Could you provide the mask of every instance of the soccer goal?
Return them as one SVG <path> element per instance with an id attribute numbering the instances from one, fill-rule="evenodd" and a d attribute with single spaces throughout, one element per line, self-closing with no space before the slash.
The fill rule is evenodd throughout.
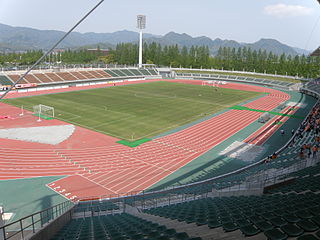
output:
<path id="1" fill-rule="evenodd" d="M 33 106 L 33 110 L 35 115 L 39 116 L 39 118 L 41 117 L 54 118 L 54 107 L 47 106 L 45 105 L 40 104 L 38 105 Z"/>

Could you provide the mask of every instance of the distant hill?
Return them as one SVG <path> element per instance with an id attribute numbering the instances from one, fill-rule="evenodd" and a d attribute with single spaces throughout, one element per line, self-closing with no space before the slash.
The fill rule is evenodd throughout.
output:
<path id="1" fill-rule="evenodd" d="M 254 50 L 258 50 L 260 49 L 273 52 L 275 54 L 279 55 L 283 53 L 287 55 L 294 55 L 305 54 L 307 51 L 303 53 L 301 48 L 299 52 L 292 47 L 287 45 L 283 44 L 276 40 L 272 39 L 262 39 L 254 43 L 239 43 L 233 40 L 222 40 L 218 38 L 214 40 L 204 36 L 194 38 L 184 33 L 180 34 L 171 32 L 161 37 L 151 37 L 146 40 L 148 42 L 155 42 L 159 43 L 163 45 L 168 45 L 177 44 L 180 46 L 185 46 L 190 47 L 193 45 L 207 45 L 209 48 L 212 55 L 215 55 L 220 47 L 226 47 L 237 48 L 247 46 Z"/>
<path id="2" fill-rule="evenodd" d="M 232 40 L 224 40 L 217 38 L 213 40 L 205 36 L 193 37 L 185 33 L 180 34 L 174 32 L 170 32 L 163 36 L 158 36 L 146 33 L 144 35 L 144 40 L 149 43 L 154 42 L 164 45 L 175 45 L 191 47 L 192 46 L 208 46 L 212 55 L 215 55 L 220 47 L 232 47 L 237 48 L 246 46 L 256 50 L 260 49 L 272 52 L 279 55 L 283 53 L 290 55 L 310 54 L 305 50 L 291 47 L 273 39 L 262 39 L 254 43 L 242 43 Z M 21 27 L 14 27 L 0 23 L 0 51 L 4 52 L 11 51 L 19 51 L 35 49 L 48 49 L 65 33 L 61 31 L 51 30 L 39 30 L 31 28 Z M 62 48 L 69 48 L 73 49 L 78 48 L 83 48 L 87 46 L 96 46 L 98 45 L 104 48 L 113 47 L 117 44 L 123 42 L 138 42 L 139 33 L 131 31 L 124 30 L 111 33 L 92 33 L 94 32 L 85 33 L 73 32 L 57 47 Z"/>
<path id="3" fill-rule="evenodd" d="M 60 31 L 52 30 L 39 30 L 31 28 L 19 27 L 13 27 L 8 25 L 0 24 L 0 50 L 3 51 L 16 50 L 45 49 L 49 49 L 57 40 L 63 36 L 64 32 Z M 74 48 L 86 45 L 94 45 L 100 43 L 104 43 L 110 45 L 114 45 L 120 42 L 131 42 L 137 40 L 139 37 L 139 33 L 125 30 L 112 33 L 83 33 L 73 32 L 57 47 L 62 48 Z M 155 35 L 145 34 L 145 38 L 150 37 Z"/>

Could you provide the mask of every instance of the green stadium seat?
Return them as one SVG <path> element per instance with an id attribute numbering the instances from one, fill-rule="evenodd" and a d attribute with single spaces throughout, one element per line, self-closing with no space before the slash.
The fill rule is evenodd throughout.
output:
<path id="1" fill-rule="evenodd" d="M 272 219 L 276 217 L 273 213 L 269 212 L 267 212 L 260 215 L 265 219 L 268 220 Z"/>
<path id="2" fill-rule="evenodd" d="M 265 221 L 262 217 L 255 215 L 256 216 L 249 217 L 249 220 L 253 223 L 255 224 L 259 222 L 264 222 Z"/>
<path id="3" fill-rule="evenodd" d="M 139 233 L 137 233 L 133 235 L 132 234 L 131 239 L 134 240 L 139 240 L 144 239 L 144 235 Z"/>
<path id="4" fill-rule="evenodd" d="M 272 230 L 268 230 L 264 232 L 264 233 L 268 239 L 269 240 L 283 240 L 287 239 L 287 235 L 281 231 L 277 229 L 270 229 Z"/>
<path id="5" fill-rule="evenodd" d="M 227 222 L 223 224 L 222 225 L 222 226 L 225 232 L 231 232 L 236 230 L 240 228 L 234 223 L 232 222 Z"/>
<path id="6" fill-rule="evenodd" d="M 296 214 L 297 216 L 303 219 L 307 219 L 312 218 L 313 215 L 308 211 L 304 210 L 299 210 L 301 211 L 297 211 Z"/>
<path id="7" fill-rule="evenodd" d="M 113 77 L 118 77 L 120 76 L 111 70 L 106 70 L 104 71 Z"/>
<path id="8" fill-rule="evenodd" d="M 307 234 L 302 236 L 301 236 L 296 239 L 298 240 L 320 240 L 318 238 L 311 234 Z"/>
<path id="9" fill-rule="evenodd" d="M 284 232 L 290 237 L 297 237 L 301 235 L 304 231 L 300 228 L 293 224 L 289 224 L 285 225 L 279 228 Z"/>
<path id="10" fill-rule="evenodd" d="M 287 223 L 283 218 L 279 217 L 274 217 L 276 218 L 271 218 L 269 221 L 276 227 L 281 227 L 287 224 Z"/>
<path id="11" fill-rule="evenodd" d="M 140 76 L 143 74 L 141 72 L 136 69 L 130 69 L 131 72 L 134 73 L 135 76 Z"/>
<path id="12" fill-rule="evenodd" d="M 3 75 L 0 75 L 0 85 L 13 85 L 13 82 L 7 77 Z"/>
<path id="13" fill-rule="evenodd" d="M 176 230 L 174 229 L 168 229 L 164 231 L 164 234 L 168 236 L 174 236 L 176 234 Z"/>
<path id="14" fill-rule="evenodd" d="M 283 218 L 288 222 L 291 223 L 295 223 L 299 221 L 300 221 L 300 217 L 299 219 L 296 215 L 292 214 L 286 214 L 282 216 L 284 217 Z"/>
<path id="15" fill-rule="evenodd" d="M 162 225 L 160 226 L 159 226 L 155 229 L 160 232 L 164 232 L 166 229 L 166 227 Z"/>
<path id="16" fill-rule="evenodd" d="M 112 71 L 119 76 L 127 76 L 127 74 L 126 73 L 121 70 L 123 69 L 116 69 L 112 70 Z"/>
<path id="17" fill-rule="evenodd" d="M 160 232 L 156 230 L 152 230 L 148 235 L 150 236 L 148 237 L 155 238 L 156 238 L 160 236 Z"/>
<path id="18" fill-rule="evenodd" d="M 170 240 L 170 237 L 166 236 L 160 236 L 155 239 L 157 240 Z"/>
<path id="19" fill-rule="evenodd" d="M 239 219 L 237 220 L 236 221 L 237 225 L 241 228 L 242 227 L 251 225 L 251 221 L 250 223 L 247 219 Z"/>
<path id="20" fill-rule="evenodd" d="M 221 227 L 221 222 L 217 220 L 209 220 L 208 223 L 208 227 L 210 228 L 214 228 Z"/>
<path id="21" fill-rule="evenodd" d="M 184 232 L 178 232 L 180 233 L 176 233 L 174 236 L 175 239 L 178 240 L 188 240 L 189 238 L 188 234 Z"/>
<path id="22" fill-rule="evenodd" d="M 254 226 L 252 225 L 247 225 L 245 226 L 240 227 L 240 231 L 247 237 L 248 236 L 253 236 L 259 233 L 261 231 Z"/>
<path id="23" fill-rule="evenodd" d="M 296 224 L 300 227 L 305 231 L 308 232 L 313 232 L 319 229 L 319 227 L 315 224 L 309 220 L 307 219 L 305 219 L 300 221 Z"/>
<path id="24" fill-rule="evenodd" d="M 318 215 L 319 216 L 315 216 L 311 218 L 311 221 L 318 225 L 320 228 L 320 216 Z"/>
<path id="25" fill-rule="evenodd" d="M 205 218 L 199 218 L 195 220 L 196 224 L 199 226 L 207 224 L 207 219 Z"/>
<path id="26" fill-rule="evenodd" d="M 264 232 L 270 230 L 272 230 L 274 228 L 273 225 L 265 221 L 260 222 L 254 223 L 255 225 L 256 226 L 262 231 Z"/>
<path id="27" fill-rule="evenodd" d="M 311 208 L 307 209 L 315 215 L 320 215 L 320 206 L 313 206 L 315 207 L 309 207 Z"/>

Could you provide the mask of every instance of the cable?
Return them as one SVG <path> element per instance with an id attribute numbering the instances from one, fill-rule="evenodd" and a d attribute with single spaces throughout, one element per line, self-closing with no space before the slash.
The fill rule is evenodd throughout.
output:
<path id="1" fill-rule="evenodd" d="M 53 45 L 50 50 L 49 50 L 32 65 L 22 76 L 20 76 L 18 80 L 14 82 L 12 86 L 10 87 L 1 95 L 0 100 L 4 98 L 7 94 L 7 93 L 11 91 L 13 87 L 17 84 L 28 74 L 47 56 L 66 38 L 79 24 L 83 21 L 100 5 L 105 1 L 103 0 L 102 0 L 97 4 L 82 18 L 66 33 L 65 32 L 64 36 Z"/>
<path id="2" fill-rule="evenodd" d="M 314 32 L 316 28 L 316 26 L 317 26 L 320 19 L 320 15 L 319 15 L 314 25 L 307 41 L 304 49 L 307 49 L 308 46 Z"/>

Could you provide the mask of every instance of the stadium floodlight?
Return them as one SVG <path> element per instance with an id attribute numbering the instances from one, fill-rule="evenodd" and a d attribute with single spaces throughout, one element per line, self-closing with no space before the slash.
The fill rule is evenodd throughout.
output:
<path id="1" fill-rule="evenodd" d="M 144 15 L 137 15 L 137 27 L 140 31 L 139 49 L 139 68 L 142 68 L 142 46 L 143 48 L 142 43 L 142 30 L 146 28 L 146 16 Z"/>

